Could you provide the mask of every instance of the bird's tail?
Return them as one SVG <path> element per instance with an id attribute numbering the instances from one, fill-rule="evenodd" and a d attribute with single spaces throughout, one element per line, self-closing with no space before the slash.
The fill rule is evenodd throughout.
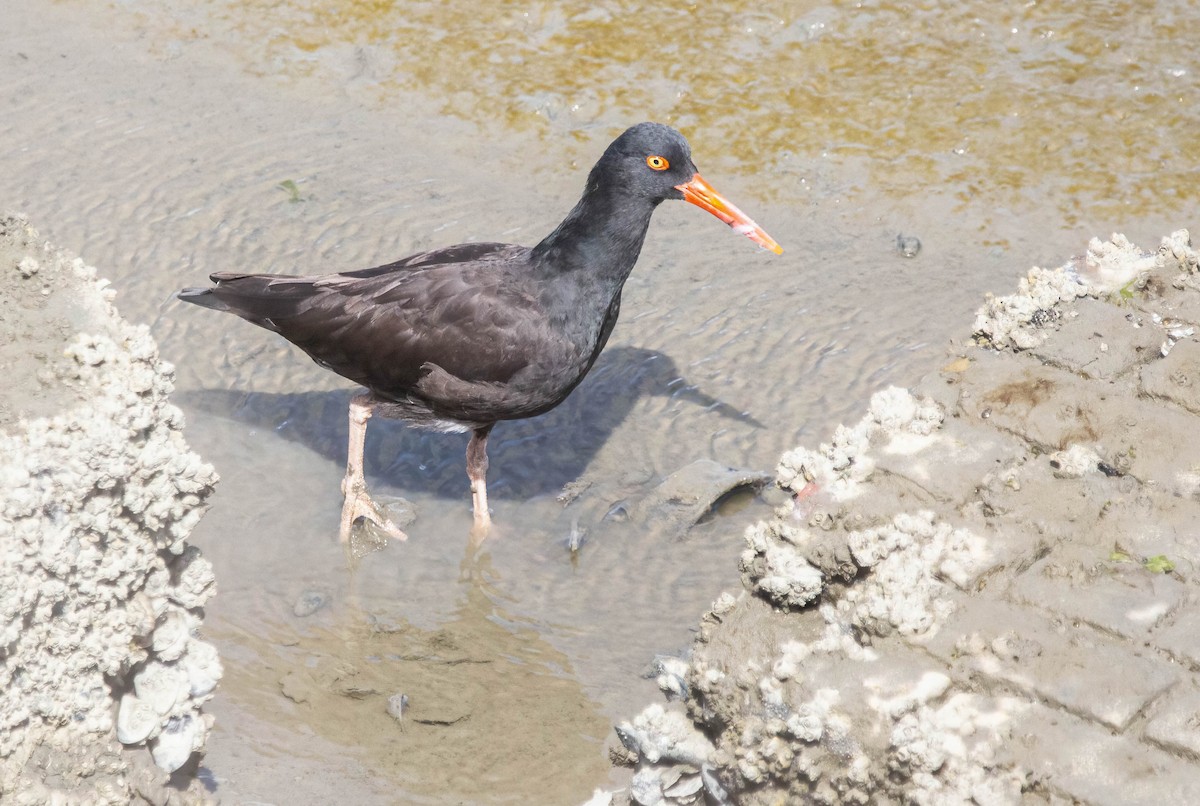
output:
<path id="1" fill-rule="evenodd" d="M 208 308 L 221 311 L 231 311 L 230 306 L 220 299 L 213 292 L 215 287 L 194 288 L 184 288 L 176 294 L 180 300 Z"/>
<path id="2" fill-rule="evenodd" d="M 295 316 L 311 302 L 315 288 L 314 279 L 285 275 L 271 275 L 218 272 L 209 276 L 216 285 L 205 288 L 187 288 L 177 293 L 178 298 L 186 302 L 220 311 L 230 312 L 259 326 L 280 333 L 280 322 Z"/>

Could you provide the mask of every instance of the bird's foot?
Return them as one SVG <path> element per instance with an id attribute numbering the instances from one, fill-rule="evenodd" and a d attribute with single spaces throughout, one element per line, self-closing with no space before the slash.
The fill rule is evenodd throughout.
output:
<path id="1" fill-rule="evenodd" d="M 579 518 L 575 517 L 572 521 L 571 528 L 567 536 L 566 544 L 569 551 L 573 557 L 577 556 L 585 541 L 587 530 L 579 526 Z"/>
<path id="2" fill-rule="evenodd" d="M 348 543 L 354 525 L 360 518 L 364 518 L 372 523 L 392 539 L 403 541 L 407 540 L 407 534 L 388 517 L 380 506 L 371 499 L 363 486 L 352 484 L 348 478 L 343 483 L 343 490 L 345 495 L 339 535 L 340 542 L 344 544 Z"/>
<path id="3" fill-rule="evenodd" d="M 488 537 L 491 532 L 492 524 L 490 513 L 485 509 L 481 514 L 480 510 L 475 510 L 474 517 L 474 521 L 470 532 L 470 536 L 478 540 Z"/>

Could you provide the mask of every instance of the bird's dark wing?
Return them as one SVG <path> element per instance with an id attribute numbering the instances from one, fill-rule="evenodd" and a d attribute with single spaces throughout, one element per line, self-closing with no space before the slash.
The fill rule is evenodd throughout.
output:
<path id="1" fill-rule="evenodd" d="M 520 255 L 526 248 L 509 244 L 489 242 L 481 243 L 466 243 L 415 254 L 391 263 L 372 268 L 342 273 L 338 276 L 356 278 L 368 278 L 405 271 L 413 271 L 445 264 L 455 264 L 502 260 Z"/>
<path id="2" fill-rule="evenodd" d="M 370 279 L 386 276 L 397 277 L 439 266 L 453 264 L 500 262 L 519 260 L 530 251 L 526 247 L 510 244 L 485 242 L 481 243 L 467 243 L 414 254 L 388 264 L 366 269 L 321 276 L 273 275 L 232 272 L 217 272 L 210 275 L 210 280 L 215 283 L 254 279 L 259 279 L 270 284 L 274 284 L 286 281 L 298 281 L 314 283 L 325 279 L 338 278 Z M 276 294 L 283 289 L 275 289 Z"/>
<path id="3" fill-rule="evenodd" d="M 432 403 L 463 399 L 463 384 L 477 385 L 473 399 L 494 398 L 497 394 L 524 396 L 526 408 L 545 405 L 542 396 L 556 394 L 555 387 L 571 388 L 592 358 L 551 328 L 533 290 L 525 247 L 469 244 L 418 255 L 375 269 L 316 277 L 216 274 L 212 296 L 229 310 L 288 339 L 326 367 L 389 398 L 425 397 Z"/>

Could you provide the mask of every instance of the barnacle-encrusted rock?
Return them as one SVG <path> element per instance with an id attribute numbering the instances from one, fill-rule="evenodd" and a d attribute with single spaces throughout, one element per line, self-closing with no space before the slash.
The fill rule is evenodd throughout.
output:
<path id="1" fill-rule="evenodd" d="M 892 387 L 873 397 L 867 415 L 853 427 L 839 427 L 832 442 L 814 451 L 800 448 L 784 456 L 779 469 L 779 485 L 796 493 L 791 504 L 747 530 L 740 564 L 747 589 L 776 609 L 773 618 L 752 620 L 760 643 L 747 650 L 736 635 L 703 628 L 687 668 L 688 711 L 702 735 L 677 712 L 654 705 L 616 732 L 640 758 L 632 801 L 676 806 L 701 793 L 679 770 L 680 765 L 699 766 L 703 794 L 710 802 L 860 804 L 876 802 L 883 793 L 913 790 L 947 792 L 947 802 L 963 802 L 977 791 L 997 802 L 1019 790 L 1019 776 L 994 755 L 1007 739 L 1008 705 L 977 697 L 953 698 L 949 678 L 919 653 L 881 669 L 873 642 L 897 636 L 921 642 L 934 634 L 953 609 L 952 595 L 976 578 L 990 558 L 980 537 L 923 509 L 863 520 L 841 515 L 831 520 L 795 517 L 815 502 L 843 507 L 858 496 L 882 455 L 913 455 L 942 443 L 943 409 L 935 402 Z M 724 594 L 704 619 L 727 627 L 729 618 L 750 619 L 748 599 Z M 663 735 L 702 736 L 708 752 L 692 759 L 662 749 L 677 746 Z M 824 624 L 817 630 L 784 620 L 802 610 Z M 677 775 L 688 787 L 676 790 L 668 776 Z M 856 683 L 834 688 L 829 681 L 847 679 Z"/>
<path id="2" fill-rule="evenodd" d="M 681 806 L 699 795 L 715 804 L 1003 804 L 1059 798 L 1194 802 L 1193 733 L 1181 728 L 1192 708 L 1186 695 L 1161 699 L 1188 672 L 1178 661 L 1196 632 L 1174 559 L 1191 556 L 1199 480 L 1186 417 L 1197 413 L 1196 331 L 1200 331 L 1200 255 L 1181 229 L 1148 254 L 1117 234 L 1056 270 L 1033 269 L 1014 296 L 988 300 L 975 327 L 976 342 L 992 350 L 973 349 L 920 382 L 926 400 L 894 388 L 875 395 L 862 421 L 838 428 L 826 445 L 790 451 L 781 458 L 776 481 L 792 495 L 772 517 L 747 529 L 740 559 L 744 592 L 723 595 L 701 618 L 685 674 L 687 716 L 713 745 L 694 785 L 691 768 L 661 756 L 638 761 L 635 802 Z M 626 745 L 640 749 L 643 738 L 626 722 Z M 1144 775 L 1150 755 L 1156 775 Z"/>
<path id="3" fill-rule="evenodd" d="M 799 608 L 813 601 L 824 590 L 824 575 L 806 560 L 794 547 L 773 541 L 760 524 L 748 530 L 746 539 L 749 547 L 743 554 L 742 569 L 757 577 L 754 587 L 755 592 L 782 607 Z M 762 562 L 755 565 L 760 556 Z"/>
<path id="4" fill-rule="evenodd" d="M 644 760 L 654 763 L 664 760 L 697 765 L 706 763 L 712 751 L 712 745 L 704 735 L 699 732 L 688 718 L 679 711 L 666 709 L 658 703 L 649 706 L 631 722 L 622 723 L 619 735 L 628 748 L 638 753 Z"/>
<path id="5" fill-rule="evenodd" d="M 149 331 L 120 319 L 94 269 L 44 243 L 22 217 L 0 216 L 0 294 L 5 300 L 5 318 L 0 321 L 0 359 L 8 379 L 0 395 L 0 605 L 0 792 L 6 802 L 131 803 L 134 789 L 165 785 L 166 773 L 148 774 L 148 740 L 163 771 L 177 770 L 202 746 L 210 724 L 199 709 L 211 695 L 221 671 L 213 647 L 195 638 L 205 603 L 214 591 L 212 568 L 186 540 L 216 482 L 215 471 L 187 448 L 181 433 L 182 413 L 168 401 L 174 370 L 159 358 Z M 207 797 L 198 785 L 186 791 L 171 789 L 171 802 L 203 802 Z"/>
<path id="6" fill-rule="evenodd" d="M 1184 270 L 1177 282 L 1178 286 L 1190 285 L 1189 278 L 1194 274 L 1198 261 L 1187 230 L 1179 230 L 1164 238 L 1157 253 L 1145 253 L 1121 234 L 1113 234 L 1108 241 L 1091 238 L 1086 254 L 1054 269 L 1034 267 L 1020 283 L 1016 293 L 999 297 L 989 296 L 977 313 L 974 329 L 975 340 L 998 349 L 1027 350 L 1040 346 L 1066 314 L 1072 315 L 1067 304 L 1083 296 L 1105 297 L 1128 295 L 1132 288 L 1144 283 L 1147 273 L 1176 263 Z"/>
<path id="7" fill-rule="evenodd" d="M 817 450 L 799 447 L 782 455 L 776 472 L 778 485 L 799 492 L 808 484 L 814 484 L 828 497 L 841 502 L 858 496 L 862 483 L 870 478 L 875 468 L 875 462 L 869 454 L 872 444 L 904 437 L 927 437 L 939 428 L 944 416 L 939 406 L 930 399 L 918 400 L 909 391 L 896 387 L 890 387 L 875 394 L 871 399 L 867 415 L 853 427 L 838 425 L 831 442 L 821 444 Z"/>
<path id="8" fill-rule="evenodd" d="M 1071 267 L 1048 269 L 1033 267 L 1020 282 L 1017 293 L 997 297 L 989 296 L 977 314 L 974 330 L 977 339 L 998 349 L 1010 348 L 1016 350 L 1032 349 L 1042 343 L 1045 337 L 1044 327 L 1060 319 L 1059 305 L 1087 294 L 1087 287 Z"/>

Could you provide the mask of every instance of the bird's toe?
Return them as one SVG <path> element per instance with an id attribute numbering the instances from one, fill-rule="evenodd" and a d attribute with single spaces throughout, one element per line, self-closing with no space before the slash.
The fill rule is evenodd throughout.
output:
<path id="1" fill-rule="evenodd" d="M 339 538 L 341 543 L 348 543 L 355 524 L 364 519 L 373 524 L 390 538 L 403 541 L 408 539 L 407 535 L 362 488 L 356 489 L 352 489 L 346 496 L 344 504 Z"/>

